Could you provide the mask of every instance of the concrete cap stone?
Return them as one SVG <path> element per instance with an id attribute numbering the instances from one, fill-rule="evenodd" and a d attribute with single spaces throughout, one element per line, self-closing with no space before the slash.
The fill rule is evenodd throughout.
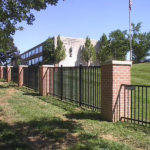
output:
<path id="1" fill-rule="evenodd" d="M 101 64 L 104 65 L 122 65 L 125 66 L 123 65 L 128 66 L 132 66 L 132 61 L 122 61 L 114 60 L 110 60 L 112 61 L 107 61 Z"/>

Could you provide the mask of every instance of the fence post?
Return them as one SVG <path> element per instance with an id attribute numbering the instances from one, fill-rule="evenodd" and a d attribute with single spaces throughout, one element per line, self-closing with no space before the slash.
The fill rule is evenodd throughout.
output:
<path id="1" fill-rule="evenodd" d="M 63 66 L 61 64 L 61 72 L 60 76 L 61 80 L 61 86 L 60 84 L 61 88 L 61 100 L 63 100 Z"/>
<path id="2" fill-rule="evenodd" d="M 39 74 L 40 76 L 40 80 L 39 87 L 40 95 L 45 96 L 49 95 L 50 94 L 54 95 L 53 94 L 53 89 L 54 91 L 53 85 L 53 81 L 51 82 L 50 80 L 54 80 L 53 75 L 53 71 L 54 71 L 53 67 L 55 66 L 52 65 L 42 65 L 41 67 L 40 65 L 40 70 Z M 50 77 L 51 76 L 53 77 Z"/>
<path id="3" fill-rule="evenodd" d="M 82 102 L 82 64 L 80 64 L 79 67 L 79 106 L 83 105 L 82 104 L 81 100 Z"/>
<path id="4" fill-rule="evenodd" d="M 24 78 L 24 68 L 29 66 L 25 65 L 19 65 L 18 70 L 18 86 L 21 87 L 22 87 L 24 83 L 23 84 Z"/>
<path id="5" fill-rule="evenodd" d="M 14 66 L 7 66 L 7 82 L 10 82 L 11 80 L 11 68 Z"/>
<path id="6" fill-rule="evenodd" d="M 129 85 L 131 84 L 131 68 L 132 62 L 128 61 L 117 61 L 113 60 L 105 63 L 102 65 L 101 76 L 101 102 L 102 112 L 101 114 L 103 119 L 109 121 L 116 122 L 120 120 L 121 120 L 122 117 L 124 117 L 124 111 L 127 110 L 127 105 L 125 105 L 125 99 L 124 101 L 125 96 L 124 84 Z M 130 107 L 129 105 L 128 107 Z"/>
<path id="7" fill-rule="evenodd" d="M 3 70 L 4 66 L 0 66 L 0 79 L 3 79 Z"/>

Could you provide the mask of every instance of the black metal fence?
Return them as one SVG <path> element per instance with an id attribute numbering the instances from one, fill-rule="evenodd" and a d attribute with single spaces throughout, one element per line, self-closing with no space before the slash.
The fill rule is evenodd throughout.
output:
<path id="1" fill-rule="evenodd" d="M 39 66 L 30 66 L 25 68 L 24 69 L 24 76 L 23 80 L 25 81 L 23 81 L 24 85 L 25 86 L 35 90 L 39 90 Z"/>
<path id="2" fill-rule="evenodd" d="M 11 79 L 13 82 L 18 83 L 19 79 L 18 80 L 19 75 L 18 77 L 18 72 L 19 68 L 17 67 L 12 67 L 11 70 Z"/>
<path id="3" fill-rule="evenodd" d="M 7 67 L 4 67 L 3 70 L 3 77 L 6 81 L 7 77 Z"/>
<path id="4" fill-rule="evenodd" d="M 126 85 L 125 88 L 126 92 L 125 99 L 125 104 L 128 104 L 130 109 L 129 110 L 125 110 L 126 112 L 124 113 L 128 113 L 128 117 L 124 117 L 124 119 L 131 122 L 132 123 L 145 124 L 149 124 L 150 126 L 150 86 L 134 85 Z"/>
<path id="5" fill-rule="evenodd" d="M 79 67 L 55 67 L 54 69 L 53 78 L 54 82 L 50 82 L 50 84 L 54 84 L 49 87 L 53 86 L 53 94 L 54 96 L 58 96 L 61 100 L 67 100 L 72 102 L 77 103 L 81 106 L 85 106 L 96 111 L 100 111 L 101 109 L 101 88 L 100 86 L 101 68 L 96 66 L 88 67 L 81 66 Z"/>

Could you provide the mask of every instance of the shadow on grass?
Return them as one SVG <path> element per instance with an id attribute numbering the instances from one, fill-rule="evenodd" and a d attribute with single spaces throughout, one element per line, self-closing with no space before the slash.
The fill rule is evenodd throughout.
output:
<path id="1" fill-rule="evenodd" d="M 122 149 L 129 149 L 127 146 L 114 142 L 102 139 L 98 135 L 87 133 L 84 132 L 80 125 L 73 121 L 68 120 L 64 121 L 57 117 L 55 117 L 50 119 L 44 118 L 37 120 L 32 120 L 28 122 L 19 122 L 13 125 L 9 125 L 6 123 L 0 122 L 0 149 L 3 150 L 24 150 L 45 149 L 60 149 L 81 150 L 92 150 L 104 148 L 109 149 L 119 150 Z"/>
<path id="2" fill-rule="evenodd" d="M 80 126 L 75 123 L 76 122 L 70 121 L 64 121 L 57 117 L 49 119 L 43 118 L 39 120 L 33 120 L 28 122 L 18 123 L 11 125 L 5 124 L 7 123 L 0 122 L 0 150 L 7 149 L 11 150 L 16 149 L 55 149 L 61 149 L 61 147 L 64 143 L 64 146 L 68 146 L 72 145 L 77 142 L 77 141 L 76 137 L 72 137 L 75 132 L 75 131 L 80 129 Z"/>
<path id="3" fill-rule="evenodd" d="M 23 95 L 34 96 L 40 96 L 39 93 L 35 92 L 26 92 L 24 93 L 23 94 Z"/>
<path id="4" fill-rule="evenodd" d="M 19 86 L 17 84 L 13 83 L 9 82 L 11 83 L 5 82 L 7 84 L 4 84 L 0 85 L 0 89 L 13 88 L 17 88 Z"/>
<path id="5" fill-rule="evenodd" d="M 96 120 L 103 121 L 101 118 L 101 117 L 100 113 L 93 112 L 89 111 L 84 111 L 86 112 L 77 112 L 71 113 L 64 115 L 69 119 L 85 119 Z"/>

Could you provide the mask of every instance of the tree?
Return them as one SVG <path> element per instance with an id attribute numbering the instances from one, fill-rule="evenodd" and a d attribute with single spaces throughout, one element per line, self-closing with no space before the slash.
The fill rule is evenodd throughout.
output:
<path id="1" fill-rule="evenodd" d="M 30 11 L 34 10 L 38 11 L 46 9 L 46 8 L 48 4 L 52 5 L 56 5 L 58 2 L 58 0 L 0 0 L 0 43 L 2 48 L 3 46 L 3 50 L 7 50 L 6 47 L 8 40 L 11 40 L 12 36 L 16 31 L 17 30 L 21 30 L 24 28 L 16 26 L 18 25 L 16 24 L 19 23 L 23 21 L 25 21 L 27 24 L 32 25 L 35 18 L 32 12 Z"/>
<path id="2" fill-rule="evenodd" d="M 111 59 L 112 57 L 111 52 L 109 46 L 109 40 L 107 38 L 106 34 L 103 34 L 101 38 L 100 37 L 99 46 L 100 44 L 98 51 L 97 50 L 97 55 L 96 56 L 99 63 L 101 64 L 101 63 L 106 61 L 107 60 Z"/>
<path id="3" fill-rule="evenodd" d="M 55 49 L 54 38 L 49 38 L 44 42 L 43 47 L 43 52 L 44 62 L 42 63 L 46 64 L 50 64 L 48 63 L 55 64 L 56 64 L 65 59 L 66 55 L 66 50 L 64 46 L 62 41 L 61 40 L 59 35 L 57 38 L 57 44 Z"/>
<path id="4" fill-rule="evenodd" d="M 1 48 L 0 49 L 0 63 L 1 65 L 5 65 L 8 66 L 6 65 L 12 61 L 14 61 L 19 62 L 20 58 L 19 53 L 20 53 L 17 48 L 14 44 L 13 41 L 9 41 L 9 43 L 7 43 L 7 49 L 8 47 L 7 51 Z"/>
<path id="5" fill-rule="evenodd" d="M 111 52 L 112 58 L 112 59 L 121 60 L 125 60 L 126 55 L 129 50 L 129 44 L 128 35 L 126 30 L 124 31 L 118 30 L 116 30 L 114 31 L 109 34 L 110 46 L 110 48 L 109 46 Z"/>
<path id="6" fill-rule="evenodd" d="M 54 42 L 54 38 L 49 38 L 44 42 L 43 47 L 43 58 L 44 62 L 43 63 L 45 64 L 54 63 L 54 51 L 55 47 Z"/>
<path id="7" fill-rule="evenodd" d="M 62 41 L 61 40 L 59 35 L 57 38 L 57 45 L 55 50 L 54 51 L 54 64 L 56 64 L 65 59 L 66 55 L 66 50 L 64 46 Z"/>
<path id="8" fill-rule="evenodd" d="M 84 47 L 83 45 L 82 54 L 82 58 L 87 64 L 89 67 L 89 63 L 92 61 L 95 61 L 96 59 L 96 52 L 94 46 L 93 46 L 89 37 L 87 37 L 86 40 Z"/>
<path id="9" fill-rule="evenodd" d="M 148 33 L 144 32 L 146 33 L 140 33 L 141 25 L 141 23 L 136 24 L 138 25 L 132 24 L 133 34 L 132 40 L 133 52 L 133 58 L 132 58 L 135 63 L 141 62 L 140 61 L 145 59 L 145 57 L 150 55 L 149 53 L 150 49 L 150 32 Z"/>

